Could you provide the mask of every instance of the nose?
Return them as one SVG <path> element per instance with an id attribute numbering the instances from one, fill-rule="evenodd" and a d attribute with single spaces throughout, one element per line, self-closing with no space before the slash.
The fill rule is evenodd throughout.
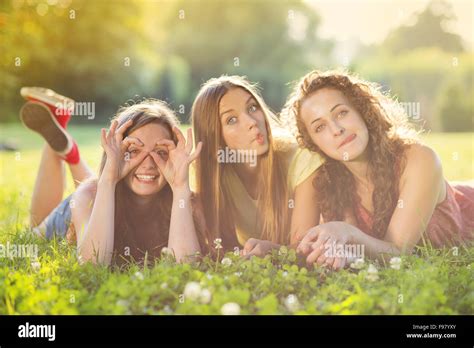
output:
<path id="1" fill-rule="evenodd" d="M 156 166 L 156 164 L 154 160 L 150 154 L 148 154 L 142 162 L 140 166 L 141 167 L 147 169 L 154 169 Z"/>
<path id="2" fill-rule="evenodd" d="M 330 128 L 335 137 L 342 135 L 345 131 L 345 128 L 340 125 L 340 124 L 335 121 L 334 121 L 330 123 Z"/>
<path id="3" fill-rule="evenodd" d="M 244 113 L 244 118 L 247 126 L 249 130 L 250 130 L 256 126 L 257 126 L 257 122 L 254 117 L 251 116 L 246 113 Z"/>

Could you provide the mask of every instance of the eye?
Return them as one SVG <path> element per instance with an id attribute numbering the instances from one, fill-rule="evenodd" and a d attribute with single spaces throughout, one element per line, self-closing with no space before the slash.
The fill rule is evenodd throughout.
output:
<path id="1" fill-rule="evenodd" d="M 249 106 L 249 110 L 248 108 L 249 113 L 253 113 L 257 111 L 258 110 L 258 106 L 259 105 L 253 104 Z"/>
<path id="2" fill-rule="evenodd" d="M 128 151 L 132 157 L 133 156 L 136 155 L 139 151 L 138 149 L 129 149 Z"/>
<path id="3" fill-rule="evenodd" d="M 154 151 L 164 160 L 167 160 L 168 158 L 168 152 L 164 150 L 160 149 L 158 149 Z"/>
<path id="4" fill-rule="evenodd" d="M 348 112 L 347 110 L 343 110 L 336 116 L 339 118 L 341 118 L 345 116 Z"/>
<path id="5" fill-rule="evenodd" d="M 236 123 L 237 119 L 235 116 L 231 116 L 233 117 L 229 117 L 226 122 L 227 125 L 231 125 Z"/>
<path id="6" fill-rule="evenodd" d="M 315 128 L 315 132 L 318 133 L 322 131 L 324 129 L 325 125 L 323 124 L 320 125 Z"/>

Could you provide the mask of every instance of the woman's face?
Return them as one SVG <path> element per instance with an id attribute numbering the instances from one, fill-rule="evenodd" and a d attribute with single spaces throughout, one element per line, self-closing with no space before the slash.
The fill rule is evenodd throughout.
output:
<path id="1" fill-rule="evenodd" d="M 234 150 L 248 150 L 255 151 L 257 156 L 267 153 L 269 147 L 265 116 L 263 111 L 259 104 L 251 94 L 242 88 L 233 88 L 226 93 L 221 99 L 219 106 L 219 112 L 223 137 L 227 147 Z"/>
<path id="2" fill-rule="evenodd" d="M 151 155 L 149 155 L 124 178 L 126 185 L 136 194 L 142 196 L 148 196 L 158 193 L 167 183 L 165 179 Z M 166 147 L 155 145 L 159 140 L 166 139 L 172 140 L 171 136 L 167 129 L 161 125 L 154 123 L 150 123 L 139 128 L 130 133 L 127 137 L 138 139 L 144 146 L 139 146 L 132 144 L 128 149 L 129 157 L 133 158 L 140 155 L 140 153 L 144 151 L 148 153 L 154 151 L 165 160 L 169 159 Z"/>
<path id="3" fill-rule="evenodd" d="M 304 124 L 313 142 L 327 155 L 335 160 L 344 161 L 352 161 L 362 156 L 365 156 L 369 138 L 368 130 L 361 116 L 355 108 L 354 109 L 341 91 L 334 89 L 324 88 L 315 92 L 305 99 L 301 106 L 301 116 Z"/>

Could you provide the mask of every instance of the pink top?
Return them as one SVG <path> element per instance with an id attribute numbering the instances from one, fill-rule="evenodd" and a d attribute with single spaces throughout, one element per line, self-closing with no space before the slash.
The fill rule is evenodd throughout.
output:
<path id="1" fill-rule="evenodd" d="M 433 246 L 438 247 L 457 244 L 474 239 L 474 186 L 467 184 L 462 184 L 450 185 L 446 180 L 446 198 L 436 206 L 432 216 L 425 231 L 425 238 L 431 242 Z M 372 236 L 373 215 L 358 202 L 355 208 L 356 217 L 358 221 L 358 228 Z"/>

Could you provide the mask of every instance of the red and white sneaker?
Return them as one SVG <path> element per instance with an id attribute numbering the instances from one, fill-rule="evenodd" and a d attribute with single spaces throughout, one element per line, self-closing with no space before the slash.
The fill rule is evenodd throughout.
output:
<path id="1" fill-rule="evenodd" d="M 77 145 L 73 139 L 59 123 L 57 119 L 46 105 L 40 102 L 32 101 L 27 101 L 22 107 L 20 111 L 20 116 L 21 120 L 26 127 L 38 133 L 43 137 L 53 150 L 59 154 L 67 163 L 75 164 L 79 162 L 79 153 Z"/>
<path id="2" fill-rule="evenodd" d="M 35 101 L 43 103 L 50 109 L 52 113 L 56 118 L 60 125 L 65 129 L 71 117 L 74 107 L 75 101 L 72 99 L 61 95 L 50 89 L 39 87 L 24 87 L 20 89 L 20 94 L 27 100 L 31 101 Z"/>

